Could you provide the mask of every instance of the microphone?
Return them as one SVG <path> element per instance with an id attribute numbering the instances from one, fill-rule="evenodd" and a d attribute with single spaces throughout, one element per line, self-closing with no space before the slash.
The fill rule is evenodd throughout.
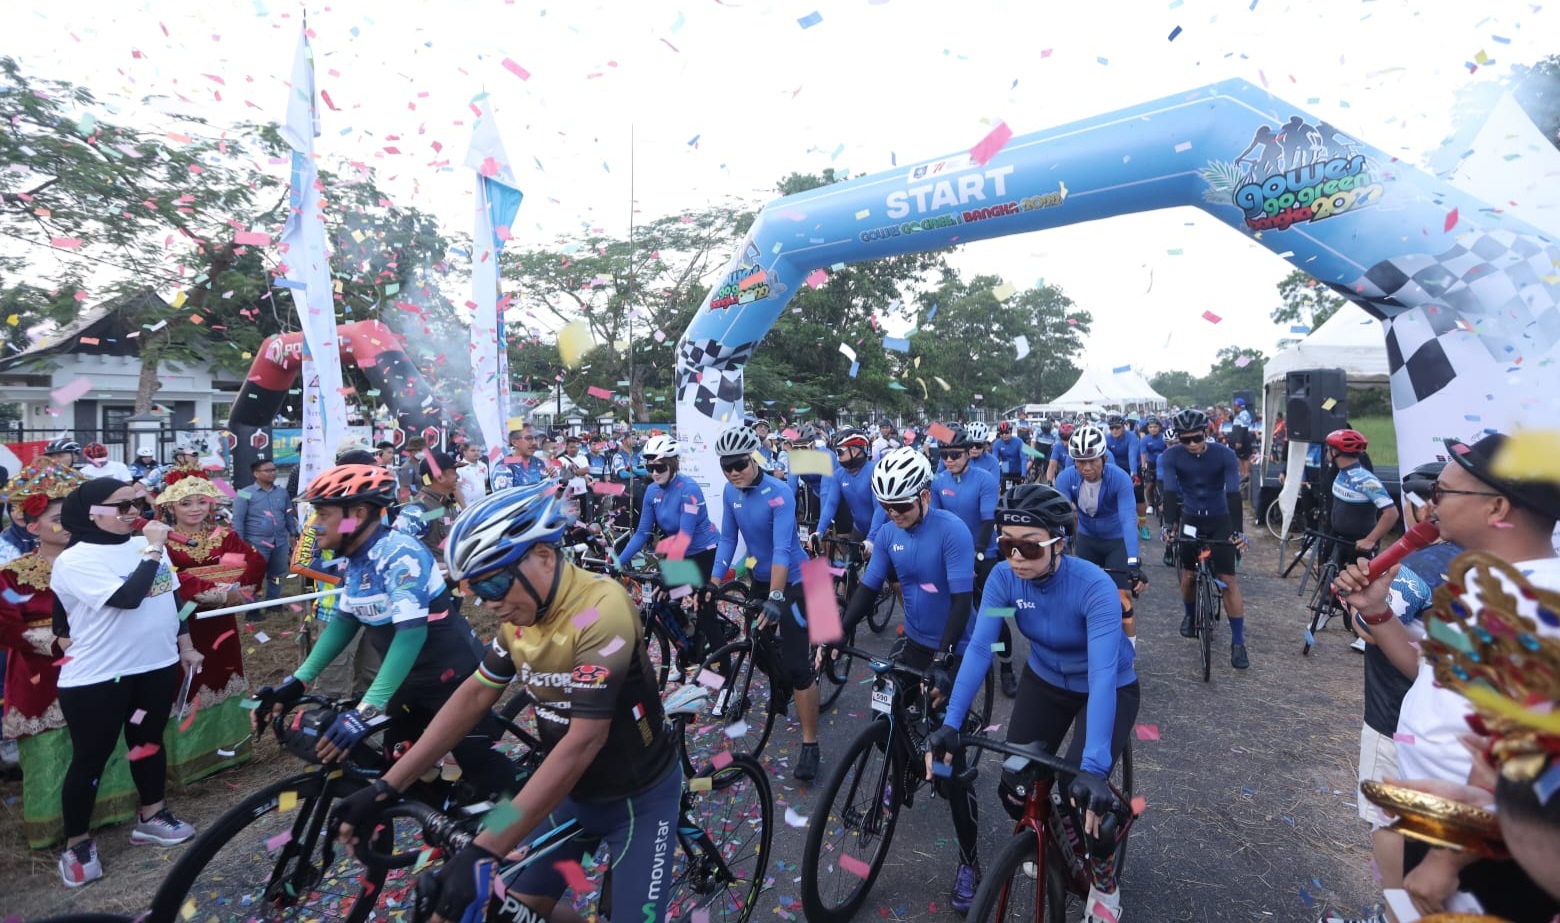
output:
<path id="1" fill-rule="evenodd" d="M 183 545 L 187 547 L 193 547 L 199 544 L 199 540 L 175 531 L 170 531 L 168 535 L 168 541 Z M 132 527 L 132 532 L 139 533 L 143 531 L 147 523 L 151 521 L 141 517 L 138 517 Z"/>
<path id="2" fill-rule="evenodd" d="M 1403 537 L 1366 564 L 1367 581 L 1373 581 L 1382 576 L 1409 554 L 1435 543 L 1440 535 L 1438 524 L 1426 519 L 1407 530 Z"/>

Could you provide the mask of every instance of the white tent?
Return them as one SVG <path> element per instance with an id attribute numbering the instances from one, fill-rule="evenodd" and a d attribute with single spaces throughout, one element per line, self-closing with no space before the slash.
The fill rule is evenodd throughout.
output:
<path id="1" fill-rule="evenodd" d="M 1109 408 L 1125 409 L 1132 406 L 1161 408 L 1165 405 L 1165 398 L 1159 394 L 1134 369 L 1126 368 L 1118 372 L 1104 372 L 1091 368 L 1086 368 L 1072 387 L 1062 395 L 1049 402 L 1049 406 L 1070 410 L 1099 410 Z"/>

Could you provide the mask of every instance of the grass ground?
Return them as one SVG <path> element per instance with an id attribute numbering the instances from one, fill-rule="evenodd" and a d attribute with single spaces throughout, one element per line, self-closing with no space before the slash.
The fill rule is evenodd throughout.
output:
<path id="1" fill-rule="evenodd" d="M 1369 441 L 1369 451 L 1374 464 L 1398 465 L 1398 457 L 1395 428 L 1391 416 L 1354 418 L 1350 421 L 1357 430 L 1366 436 Z"/>

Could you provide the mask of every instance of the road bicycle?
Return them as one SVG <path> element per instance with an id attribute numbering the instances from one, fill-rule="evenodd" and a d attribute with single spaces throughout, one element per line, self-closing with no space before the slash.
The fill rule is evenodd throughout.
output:
<path id="1" fill-rule="evenodd" d="M 1034 744 L 1017 744 L 986 737 L 961 735 L 961 745 L 1006 755 L 1002 768 L 1004 786 L 1023 799 L 1012 836 L 987 867 L 965 919 L 969 921 L 999 920 L 1004 921 L 1032 920 L 1036 923 L 1066 923 L 1085 902 L 1094 879 L 1093 870 L 1109 859 L 1109 876 L 1118 879 L 1125 867 L 1128 835 L 1143 807 L 1133 799 L 1134 774 L 1130 741 L 1116 761 L 1108 781 L 1116 803 L 1103 822 L 1099 837 L 1084 834 L 1081 813 L 1067 804 L 1058 779 L 1076 775 L 1081 769 Z"/>
<path id="2" fill-rule="evenodd" d="M 685 780 L 676 832 L 679 848 L 668 876 L 670 899 L 666 920 L 745 922 L 752 916 L 764 887 L 773 833 L 773 798 L 768 776 L 756 760 L 744 754 L 729 754 Z M 382 811 L 379 822 L 389 828 L 400 818 L 411 820 L 410 830 L 397 829 L 395 837 L 364 838 L 357 853 L 364 865 L 383 874 L 390 870 L 429 866 L 465 847 L 478 832 L 472 824 L 422 803 L 404 800 Z M 506 884 L 531 864 L 542 861 L 568 843 L 587 837 L 573 819 L 539 832 L 501 863 L 496 876 Z M 439 883 L 432 868 L 416 875 L 408 917 L 414 923 L 429 920 L 438 901 Z M 484 919 L 496 923 L 543 919 L 506 895 L 490 904 Z M 691 719 L 695 704 L 680 705 L 668 698 L 667 719 L 677 725 Z M 610 918 L 610 865 L 600 886 L 600 917 Z M 386 853 L 383 845 L 408 841 L 415 837 L 429 849 Z"/>
<path id="3" fill-rule="evenodd" d="M 1212 642 L 1222 615 L 1223 590 L 1224 585 L 1213 573 L 1211 561 L 1212 550 L 1204 538 L 1177 537 L 1175 544 L 1179 547 L 1190 546 L 1197 549 L 1196 563 L 1194 567 L 1194 601 L 1193 628 L 1199 647 L 1202 677 L 1204 683 L 1211 680 Z"/>
<path id="4" fill-rule="evenodd" d="M 1325 628 L 1334 617 L 1341 618 L 1352 634 L 1357 636 L 1349 611 L 1338 598 L 1332 584 L 1341 569 L 1343 556 L 1355 547 L 1349 540 L 1324 533 L 1307 531 L 1307 536 L 1314 536 L 1319 549 L 1316 581 L 1306 606 L 1309 617 L 1302 654 L 1307 657 L 1316 643 L 1316 634 Z"/>
<path id="5" fill-rule="evenodd" d="M 849 649 L 851 656 L 864 660 L 874 675 L 871 699 L 873 718 L 841 755 L 824 784 L 809 824 L 802 862 L 801 895 L 806 918 L 814 923 L 841 923 L 852 918 L 861 907 L 886 860 L 901 808 L 911 805 L 924 780 L 924 755 L 928 734 L 943 723 L 943 710 L 929 707 L 922 687 L 929 681 L 926 672 L 901 663 L 893 653 L 887 658 L 859 649 Z M 975 740 L 988 724 L 993 701 L 993 686 L 988 672 L 962 727 Z M 971 747 L 965 750 L 969 776 L 980 751 Z"/>
<path id="6" fill-rule="evenodd" d="M 335 920 L 358 923 L 368 918 L 386 888 L 386 870 L 363 867 L 333 836 L 328 819 L 335 802 L 371 784 L 389 768 L 390 760 L 377 745 L 364 741 L 346 759 L 279 780 L 250 795 L 218 818 L 179 856 L 153 897 L 149 923 L 197 920 Z M 307 694 L 268 722 L 282 748 L 312 763 L 315 742 L 345 704 Z M 434 801 L 473 820 L 493 806 L 461 776 L 452 763 L 412 785 L 412 797 Z M 534 772 L 543 757 L 539 741 L 503 716 L 494 716 L 517 745 L 517 785 Z M 388 848 L 392 832 L 380 830 L 371 837 L 380 848 Z"/>

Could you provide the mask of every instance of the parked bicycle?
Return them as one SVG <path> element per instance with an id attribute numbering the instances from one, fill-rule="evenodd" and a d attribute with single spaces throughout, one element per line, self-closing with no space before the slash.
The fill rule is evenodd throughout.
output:
<path id="1" fill-rule="evenodd" d="M 1345 563 L 1345 556 L 1354 550 L 1354 544 L 1346 539 L 1308 530 L 1307 537 L 1312 537 L 1317 545 L 1317 569 L 1315 582 L 1306 606 L 1309 617 L 1302 654 L 1307 657 L 1316 643 L 1316 634 L 1323 630 L 1333 618 L 1341 618 L 1353 636 L 1357 634 L 1347 609 L 1337 596 L 1332 584 Z"/>

